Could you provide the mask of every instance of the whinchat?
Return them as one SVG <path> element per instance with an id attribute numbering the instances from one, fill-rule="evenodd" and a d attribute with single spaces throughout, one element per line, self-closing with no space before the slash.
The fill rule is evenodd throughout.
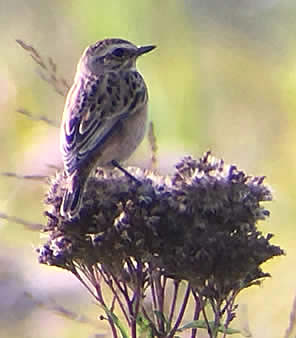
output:
<path id="1" fill-rule="evenodd" d="M 108 166 L 125 160 L 133 153 L 144 137 L 147 119 L 147 108 L 148 94 L 146 85 L 143 78 L 136 68 L 136 61 L 138 57 L 153 50 L 156 46 L 152 45 L 138 47 L 132 43 L 122 39 L 113 38 L 100 41 L 87 47 L 79 61 L 73 85 L 68 93 L 63 114 L 60 137 L 60 144 L 67 184 L 61 207 L 61 214 L 71 219 L 79 215 L 84 188 L 92 170 L 97 166 Z"/>

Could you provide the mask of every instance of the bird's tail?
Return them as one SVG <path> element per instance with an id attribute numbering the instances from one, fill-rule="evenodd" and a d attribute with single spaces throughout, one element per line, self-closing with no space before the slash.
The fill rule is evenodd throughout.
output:
<path id="1" fill-rule="evenodd" d="M 74 172 L 74 173 L 67 177 L 67 182 L 66 189 L 64 194 L 62 203 L 60 208 L 60 212 L 62 216 L 72 219 L 78 216 L 80 211 L 82 198 L 84 187 L 84 181 L 81 177 L 77 171 Z"/>

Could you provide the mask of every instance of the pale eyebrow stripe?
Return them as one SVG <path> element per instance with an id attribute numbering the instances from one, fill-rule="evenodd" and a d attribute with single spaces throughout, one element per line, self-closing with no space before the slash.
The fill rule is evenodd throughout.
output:
<path id="1" fill-rule="evenodd" d="M 115 45 L 116 46 L 112 45 L 108 46 L 106 53 L 106 54 L 120 47 L 121 48 L 130 48 L 133 46 L 130 44 L 128 44 L 124 42 L 122 42 Z"/>

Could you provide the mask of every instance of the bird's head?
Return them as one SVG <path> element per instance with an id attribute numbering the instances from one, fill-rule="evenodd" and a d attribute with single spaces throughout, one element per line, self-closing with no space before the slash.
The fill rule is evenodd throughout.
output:
<path id="1" fill-rule="evenodd" d="M 80 66 L 81 70 L 97 75 L 110 71 L 118 71 L 126 69 L 126 70 L 130 69 L 135 68 L 137 58 L 142 55 L 147 53 L 153 50 L 156 46 L 152 45 L 142 46 L 139 47 L 130 42 L 126 40 L 115 38 L 110 39 L 106 39 L 99 41 L 94 44 L 90 45 L 84 52 L 81 58 L 80 62 Z"/>

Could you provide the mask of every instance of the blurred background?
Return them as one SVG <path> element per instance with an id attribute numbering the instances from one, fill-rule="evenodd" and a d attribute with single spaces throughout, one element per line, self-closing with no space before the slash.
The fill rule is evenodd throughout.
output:
<path id="1" fill-rule="evenodd" d="M 214 155 L 236 165 L 250 174 L 267 176 L 266 182 L 273 188 L 274 201 L 265 206 L 271 210 L 271 218 L 258 226 L 263 232 L 276 234 L 272 241 L 283 248 L 287 255 L 273 260 L 263 267 L 272 274 L 272 278 L 265 280 L 261 287 L 253 287 L 242 293 L 238 299 L 240 305 L 237 318 L 231 327 L 250 331 L 253 337 L 276 338 L 284 336 L 296 290 L 296 272 L 295 268 L 296 246 L 295 231 L 296 165 L 295 146 L 296 138 L 296 5 L 294 0 L 174 0 L 126 1 L 104 0 L 72 1 L 0 0 L 1 53 L 0 58 L 0 172 L 13 172 L 24 175 L 50 175 L 54 173 L 50 166 L 59 166 L 61 162 L 58 146 L 58 128 L 52 127 L 41 121 L 33 121 L 15 111 L 21 108 L 28 110 L 37 116 L 44 115 L 59 124 L 65 99 L 56 93 L 38 74 L 38 66 L 14 40 L 21 39 L 35 47 L 44 58 L 51 56 L 58 66 L 58 72 L 71 84 L 81 52 L 89 44 L 106 37 L 121 37 L 138 44 L 157 44 L 157 50 L 139 60 L 138 67 L 144 76 L 150 92 L 150 118 L 154 123 L 159 149 L 159 167 L 164 172 L 171 172 L 177 160 L 188 154 L 198 157 L 210 148 Z M 18 224 L 0 219 L 0 337 L 89 337 L 96 333 L 107 333 L 107 326 L 99 321 L 97 327 L 72 321 L 58 315 L 48 308 L 57 303 L 95 320 L 100 311 L 79 283 L 68 273 L 38 264 L 35 249 L 42 240 L 38 232 L 31 232 Z M 0 176 L 0 212 L 36 223 L 45 223 L 43 200 L 47 188 L 43 183 Z M 146 139 L 128 164 L 143 166 L 149 165 L 150 151 Z"/>

